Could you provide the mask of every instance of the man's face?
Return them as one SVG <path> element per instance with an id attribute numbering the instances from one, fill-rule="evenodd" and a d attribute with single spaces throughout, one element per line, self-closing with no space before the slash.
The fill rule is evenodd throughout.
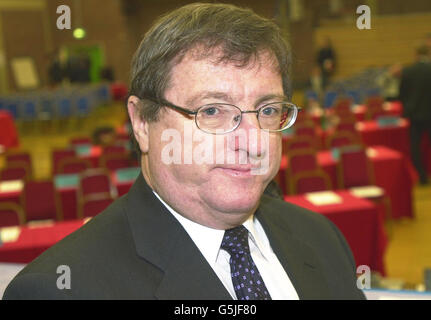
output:
<path id="1" fill-rule="evenodd" d="M 221 228 L 227 224 L 235 224 L 237 220 L 253 213 L 266 186 L 278 171 L 281 157 L 281 134 L 261 130 L 255 113 L 244 113 L 239 127 L 232 132 L 221 135 L 214 135 L 200 131 L 195 124 L 194 116 L 189 116 L 169 108 L 163 108 L 158 121 L 148 123 L 148 152 L 144 157 L 144 174 L 148 182 L 156 192 L 176 210 L 193 221 L 212 227 Z M 213 58 L 197 59 L 191 54 L 186 54 L 182 61 L 171 70 L 171 82 L 165 93 L 165 99 L 174 104 L 193 111 L 204 105 L 212 103 L 226 103 L 236 105 L 242 110 L 255 110 L 266 103 L 278 101 L 283 95 L 282 80 L 270 55 L 260 54 L 258 60 L 245 67 L 239 68 L 229 63 L 215 63 Z M 181 153 L 181 162 L 166 164 L 166 149 L 174 140 L 165 137 L 173 137 L 172 132 L 177 132 L 182 138 L 175 143 Z M 212 160 L 198 163 L 197 158 L 191 156 L 191 152 L 196 151 L 196 147 L 212 152 Z M 232 158 L 227 159 L 228 155 L 233 156 L 236 163 L 232 164 Z M 192 158 L 192 162 L 184 163 L 186 158 Z M 257 167 L 263 168 L 260 172 L 254 171 Z M 261 99 L 269 96 L 275 96 L 267 100 Z M 149 169 L 145 173 L 145 161 Z"/>

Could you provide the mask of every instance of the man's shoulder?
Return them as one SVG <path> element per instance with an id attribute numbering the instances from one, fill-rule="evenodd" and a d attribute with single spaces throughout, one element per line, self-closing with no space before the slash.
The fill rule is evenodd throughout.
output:
<path id="1" fill-rule="evenodd" d="M 344 251 L 348 246 L 341 232 L 333 222 L 323 215 L 285 201 L 281 199 L 276 199 L 267 197 L 263 197 L 261 201 L 261 206 L 262 214 L 266 216 L 266 220 L 282 229 L 286 232 L 286 236 L 290 235 L 314 248 L 320 248 L 337 247 Z"/>
<path id="2" fill-rule="evenodd" d="M 102 273 L 108 268 L 108 264 L 116 265 L 122 259 L 122 255 L 133 254 L 133 245 L 128 245 L 131 240 L 130 232 L 127 232 L 127 219 L 123 213 L 123 205 L 124 199 L 120 198 L 102 212 L 76 231 L 72 233 L 47 250 L 26 266 L 13 280 L 9 285 L 3 298 L 10 299 L 38 299 L 53 298 L 57 299 L 70 298 L 74 291 L 67 290 L 61 291 L 57 290 L 56 281 L 65 270 L 70 270 L 71 276 L 81 283 L 91 282 L 98 273 Z M 30 292 L 30 288 L 34 290 L 39 292 Z"/>
<path id="3" fill-rule="evenodd" d="M 276 199 L 271 197 L 263 196 L 261 200 L 261 209 L 278 219 L 289 222 L 288 224 L 297 227 L 302 225 L 307 226 L 312 226 L 310 225 L 325 227 L 329 226 L 329 221 L 327 218 L 320 214 L 299 206 L 293 204 L 283 200 L 284 199 Z"/>

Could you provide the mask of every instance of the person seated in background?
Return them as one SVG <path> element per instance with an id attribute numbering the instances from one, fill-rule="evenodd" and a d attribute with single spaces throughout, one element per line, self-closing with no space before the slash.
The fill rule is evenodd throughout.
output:
<path id="1" fill-rule="evenodd" d="M 270 20 L 259 16 L 250 10 L 226 4 L 197 3 L 184 6 L 161 17 L 147 33 L 135 54 L 132 66 L 130 92 L 127 105 L 135 139 L 139 147 L 142 172 L 128 193 L 82 227 L 49 249 L 22 270 L 8 286 L 3 298 L 10 299 L 225 299 L 251 300 L 290 299 L 364 299 L 363 292 L 356 287 L 356 263 L 346 241 L 336 226 L 323 216 L 262 193 L 278 172 L 281 160 L 281 132 L 295 123 L 298 107 L 290 102 L 291 75 L 290 71 L 291 51 L 279 28 Z M 70 289 L 60 290 L 57 286 L 57 268 L 60 264 L 70 267 L 71 280 Z M 201 148 L 205 148 L 205 159 L 201 159 Z"/>

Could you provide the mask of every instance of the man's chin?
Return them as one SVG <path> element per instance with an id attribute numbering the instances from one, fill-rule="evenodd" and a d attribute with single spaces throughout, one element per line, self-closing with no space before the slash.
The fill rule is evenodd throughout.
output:
<path id="1" fill-rule="evenodd" d="M 217 211 L 221 212 L 230 213 L 252 213 L 256 208 L 260 200 L 261 194 L 257 192 L 251 192 L 247 193 L 247 190 L 239 190 L 235 191 L 231 190 L 223 190 L 226 192 L 214 193 L 210 194 L 207 198 L 206 201 L 208 205 Z"/>

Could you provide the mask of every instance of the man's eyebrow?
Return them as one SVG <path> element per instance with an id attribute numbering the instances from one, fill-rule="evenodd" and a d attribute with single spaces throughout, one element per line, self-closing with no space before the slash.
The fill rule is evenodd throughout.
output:
<path id="1" fill-rule="evenodd" d="M 211 98 L 224 101 L 229 103 L 234 104 L 232 97 L 228 93 L 224 92 L 214 91 L 205 91 L 197 94 L 193 96 L 186 100 L 186 104 L 185 107 L 198 107 L 197 104 L 200 100 L 208 99 Z M 286 101 L 289 99 L 285 95 L 281 94 L 268 94 L 261 97 L 255 102 L 254 107 L 256 108 L 263 103 L 270 100 L 282 101 Z"/>
<path id="2" fill-rule="evenodd" d="M 211 98 L 221 100 L 232 103 L 232 99 L 230 95 L 225 92 L 211 91 L 205 91 L 197 94 L 193 96 L 186 100 L 186 107 L 196 107 L 197 102 L 201 100 Z"/>
<path id="3" fill-rule="evenodd" d="M 268 101 L 271 100 L 278 102 L 287 101 L 288 101 L 288 99 L 285 95 L 281 94 L 269 94 L 264 96 L 263 96 L 258 99 L 255 104 L 255 108 L 256 108 L 263 103 Z"/>

